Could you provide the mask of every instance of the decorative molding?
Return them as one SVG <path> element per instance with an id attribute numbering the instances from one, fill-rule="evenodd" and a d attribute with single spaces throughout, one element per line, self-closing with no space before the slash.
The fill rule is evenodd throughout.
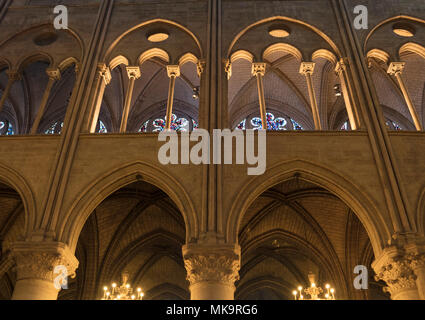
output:
<path id="1" fill-rule="evenodd" d="M 185 267 L 187 271 L 187 279 L 190 283 L 191 286 L 201 282 L 214 282 L 221 283 L 228 286 L 234 286 L 235 281 L 239 280 L 240 260 L 240 248 L 230 248 L 225 246 L 221 247 L 217 246 L 207 246 L 191 247 L 185 246 L 183 249 L 183 255 Z"/>

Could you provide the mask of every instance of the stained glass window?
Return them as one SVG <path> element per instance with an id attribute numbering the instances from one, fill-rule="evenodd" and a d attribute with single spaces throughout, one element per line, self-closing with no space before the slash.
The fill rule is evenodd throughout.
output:
<path id="1" fill-rule="evenodd" d="M 280 117 L 276 118 L 275 117 L 272 113 L 266 113 L 267 126 L 267 130 L 276 131 L 287 130 L 286 126 L 287 122 L 284 118 Z M 262 121 L 260 117 L 255 117 L 251 119 L 251 123 L 253 127 L 254 130 L 258 130 L 262 128 Z"/>
<path id="2" fill-rule="evenodd" d="M 45 134 L 61 134 L 61 133 L 63 126 L 63 122 L 59 122 L 59 121 L 51 125 L 45 132 Z"/>
<path id="3" fill-rule="evenodd" d="M 200 128 L 199 127 L 199 125 L 196 120 L 192 119 L 193 130 Z"/>
<path id="4" fill-rule="evenodd" d="M 195 130 L 199 128 L 199 124 L 196 120 L 189 116 L 177 116 L 176 114 L 172 114 L 171 125 L 171 130 L 179 132 L 187 132 L 191 130 Z M 165 129 L 166 123 L 165 118 L 154 118 L 146 121 L 140 126 L 138 132 L 140 133 L 157 132 L 161 132 Z"/>
<path id="5" fill-rule="evenodd" d="M 147 131 L 147 129 L 149 122 L 149 120 L 147 121 L 140 127 L 139 132 L 144 133 L 148 132 Z"/>
<path id="6" fill-rule="evenodd" d="M 236 129 L 239 130 L 245 130 L 246 128 L 246 123 L 247 119 L 242 120 L 237 126 Z"/>
<path id="7" fill-rule="evenodd" d="M 396 122 L 391 120 L 387 120 L 386 123 L 386 124 L 390 131 L 391 130 L 399 131 L 403 130 L 401 126 L 397 123 Z"/>
<path id="8" fill-rule="evenodd" d="M 13 127 L 11 123 L 7 121 L 0 121 L 0 135 L 14 135 L 14 131 Z"/>
<path id="9" fill-rule="evenodd" d="M 106 127 L 102 121 L 100 119 L 99 121 L 99 128 L 98 133 L 106 133 L 108 132 Z"/>
<path id="10" fill-rule="evenodd" d="M 292 119 L 290 119 L 293 126 L 293 130 L 300 130 L 298 131 L 304 130 L 302 126 L 299 123 Z"/>
<path id="11" fill-rule="evenodd" d="M 302 126 L 297 122 L 291 118 L 287 116 L 281 116 L 277 117 L 272 113 L 266 113 L 267 119 L 267 130 L 274 131 L 297 130 L 304 130 Z M 262 128 L 262 121 L 259 116 L 255 115 L 256 116 L 251 116 L 246 118 L 239 122 L 235 129 L 238 130 L 242 130 L 251 129 L 258 130 Z"/>
<path id="12" fill-rule="evenodd" d="M 189 121 L 185 118 L 179 118 L 174 114 L 172 114 L 171 125 L 171 130 L 173 130 L 178 132 L 183 131 L 189 131 Z M 153 132 L 160 132 L 164 130 L 165 128 L 166 123 L 165 119 L 161 118 L 160 118 L 153 120 L 153 128 L 154 126 Z"/>
<path id="13" fill-rule="evenodd" d="M 349 122 L 347 121 L 341 126 L 340 130 L 344 131 L 348 131 L 349 129 Z"/>

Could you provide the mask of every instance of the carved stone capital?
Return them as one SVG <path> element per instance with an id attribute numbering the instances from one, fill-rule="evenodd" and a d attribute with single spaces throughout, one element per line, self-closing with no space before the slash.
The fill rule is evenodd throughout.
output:
<path id="1" fill-rule="evenodd" d="M 347 70 L 348 60 L 345 58 L 341 58 L 336 65 L 335 72 L 339 75 Z"/>
<path id="2" fill-rule="evenodd" d="M 141 76 L 141 71 L 139 66 L 127 66 L 126 68 L 129 79 L 139 79 Z"/>
<path id="3" fill-rule="evenodd" d="M 416 277 L 408 259 L 404 259 L 399 261 L 393 261 L 382 267 L 375 277 L 376 281 L 382 280 L 386 282 L 388 286 L 384 288 L 384 291 L 389 293 L 393 296 L 401 291 L 415 289 L 416 287 Z"/>
<path id="4" fill-rule="evenodd" d="M 218 283 L 234 287 L 234 282 L 239 280 L 240 258 L 240 247 L 238 246 L 200 246 L 192 246 L 188 245 L 183 247 L 183 255 L 186 271 L 187 269 L 187 279 L 190 283 L 191 286 L 202 282 Z"/>
<path id="5" fill-rule="evenodd" d="M 9 81 L 16 81 L 21 80 L 21 75 L 18 71 L 12 70 L 7 70 L 6 73 L 8 76 Z"/>
<path id="6" fill-rule="evenodd" d="M 230 60 L 229 59 L 225 59 L 223 60 L 224 68 L 224 69 L 227 75 L 227 78 L 229 81 L 232 75 L 232 65 Z"/>
<path id="7" fill-rule="evenodd" d="M 57 81 L 58 80 L 60 80 L 61 76 L 60 70 L 57 68 L 48 68 L 46 71 L 47 76 L 48 74 L 49 79 Z"/>
<path id="8" fill-rule="evenodd" d="M 202 76 L 200 75 L 204 72 L 206 64 L 206 63 L 204 59 L 199 59 L 197 63 L 197 73 L 200 78 Z"/>
<path id="9" fill-rule="evenodd" d="M 385 292 L 389 292 L 393 298 L 404 291 L 417 290 L 416 281 L 417 278 L 414 272 L 414 264 L 412 264 L 412 255 L 405 254 L 404 251 L 396 247 L 390 247 L 385 249 L 382 255 L 373 263 L 373 267 L 376 273 L 375 280 L 381 280 L 385 281 L 387 285 L 384 289 Z"/>
<path id="10" fill-rule="evenodd" d="M 260 62 L 254 62 L 256 63 L 252 63 L 252 69 L 251 71 L 253 76 L 255 76 L 259 75 L 263 76 L 265 75 L 266 67 L 266 63 Z"/>
<path id="11" fill-rule="evenodd" d="M 177 65 L 167 65 L 167 73 L 168 77 L 179 77 L 180 75 L 180 67 Z"/>
<path id="12" fill-rule="evenodd" d="M 66 244 L 55 242 L 16 242 L 12 244 L 11 250 L 14 261 L 15 260 L 17 272 L 17 280 L 30 279 L 39 279 L 53 282 L 54 280 L 59 274 L 54 272 L 55 267 L 60 266 L 65 266 L 67 270 L 67 275 L 71 277 L 75 277 L 75 272 L 78 267 L 79 262 L 71 252 Z"/>
<path id="13" fill-rule="evenodd" d="M 313 62 L 302 62 L 300 66 L 300 68 L 299 73 L 305 75 L 310 74 L 311 76 L 314 72 L 315 67 L 315 63 Z"/>
<path id="14" fill-rule="evenodd" d="M 405 62 L 392 62 L 389 67 L 387 73 L 391 75 L 396 75 L 400 74 L 401 75 L 403 71 L 405 66 Z"/>
<path id="15" fill-rule="evenodd" d="M 98 66 L 98 76 L 102 77 L 102 78 L 106 85 L 107 85 L 111 82 L 112 78 L 112 76 L 109 68 L 103 63 L 99 63 Z"/>

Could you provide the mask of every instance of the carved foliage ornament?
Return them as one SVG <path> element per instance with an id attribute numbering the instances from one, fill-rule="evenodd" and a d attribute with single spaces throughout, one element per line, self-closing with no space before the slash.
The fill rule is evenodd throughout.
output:
<path id="1" fill-rule="evenodd" d="M 425 255 L 415 255 L 411 254 L 401 259 L 393 260 L 389 263 L 383 266 L 374 279 L 378 281 L 381 280 L 385 281 L 388 286 L 384 288 L 384 292 L 388 292 L 392 295 L 396 294 L 401 291 L 406 290 L 414 289 L 416 286 L 416 276 L 414 272 L 417 268 L 425 266 Z"/>
<path id="2" fill-rule="evenodd" d="M 219 282 L 224 284 L 233 286 L 235 281 L 239 280 L 240 261 L 239 256 L 235 254 L 230 254 L 208 253 L 206 254 L 189 254 L 184 257 L 186 270 L 188 274 L 187 278 L 192 286 L 193 285 L 199 282 Z"/>

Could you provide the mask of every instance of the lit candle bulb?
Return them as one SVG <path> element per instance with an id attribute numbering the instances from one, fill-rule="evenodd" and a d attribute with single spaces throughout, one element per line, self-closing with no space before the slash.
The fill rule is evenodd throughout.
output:
<path id="1" fill-rule="evenodd" d="M 297 291 L 294 290 L 293 293 L 295 301 L 296 299 L 297 301 Z"/>

